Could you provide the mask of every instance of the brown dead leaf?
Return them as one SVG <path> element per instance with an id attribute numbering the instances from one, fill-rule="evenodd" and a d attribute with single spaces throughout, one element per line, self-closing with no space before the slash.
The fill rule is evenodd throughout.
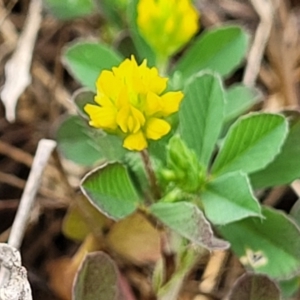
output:
<path id="1" fill-rule="evenodd" d="M 127 259 L 134 263 L 139 264 L 143 264 L 151 262 L 155 262 L 159 259 L 161 255 L 160 250 L 160 233 L 153 226 L 145 217 L 138 213 L 134 213 L 134 214 L 120 221 L 114 225 L 108 235 L 107 240 L 108 245 L 116 252 Z"/>

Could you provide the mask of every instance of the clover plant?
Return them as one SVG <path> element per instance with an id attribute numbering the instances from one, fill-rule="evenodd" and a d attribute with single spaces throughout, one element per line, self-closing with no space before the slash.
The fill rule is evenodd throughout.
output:
<path id="1" fill-rule="evenodd" d="M 246 269 L 258 274 L 262 274 L 283 285 L 287 281 L 300 275 L 300 230 L 294 219 L 299 220 L 299 214 L 289 215 L 276 209 L 262 205 L 256 190 L 286 184 L 300 177 L 300 117 L 298 113 L 286 113 L 249 112 L 250 108 L 259 101 L 260 94 L 257 89 L 245 86 L 241 82 L 227 87 L 223 81 L 239 67 L 245 58 L 249 43 L 249 36 L 242 27 L 235 25 L 226 25 L 210 28 L 197 35 L 199 16 L 189 0 L 171 1 L 133 1 L 128 2 L 128 27 L 134 47 L 130 57 L 106 44 L 86 41 L 76 42 L 66 47 L 63 53 L 63 61 L 70 73 L 86 88 L 76 93 L 73 99 L 80 116 L 72 116 L 62 122 L 57 132 L 57 137 L 62 154 L 67 158 L 90 169 L 81 182 L 81 191 L 95 208 L 110 219 L 120 222 L 136 212 L 143 215 L 161 234 L 171 241 L 177 241 L 173 247 L 177 262 L 171 278 L 166 278 L 165 261 L 157 260 L 153 276 L 153 289 L 159 299 L 176 299 L 184 277 L 192 268 L 205 249 L 210 251 L 232 249 Z M 89 261 L 83 267 L 86 275 Z M 179 55 L 175 59 L 171 56 L 179 51 Z M 270 282 L 272 293 L 277 293 Z"/>

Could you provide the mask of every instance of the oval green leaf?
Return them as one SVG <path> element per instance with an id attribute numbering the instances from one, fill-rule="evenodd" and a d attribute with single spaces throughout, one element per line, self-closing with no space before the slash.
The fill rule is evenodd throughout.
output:
<path id="1" fill-rule="evenodd" d="M 140 203 L 140 198 L 131 180 L 126 167 L 119 163 L 115 163 L 111 164 L 107 164 L 96 169 L 86 175 L 83 179 L 80 187 L 82 191 L 96 208 L 109 217 L 115 220 L 119 220 L 124 218 L 134 212 Z"/>
<path id="2" fill-rule="evenodd" d="M 101 71 L 106 69 L 109 70 L 113 67 L 117 66 L 122 62 L 122 57 L 117 53 L 108 47 L 102 44 L 93 42 L 76 42 L 67 46 L 63 51 L 62 57 L 62 61 L 66 68 L 82 85 L 87 87 L 94 91 L 95 91 L 95 87 L 96 81 Z"/>
<path id="3" fill-rule="evenodd" d="M 218 176 L 225 173 L 236 171 L 241 171 L 247 173 L 252 173 L 255 171 L 262 169 L 271 162 L 280 151 L 288 132 L 288 127 L 287 120 L 282 116 L 277 114 L 261 113 L 251 113 L 237 120 L 230 128 L 222 146 L 217 156 L 212 168 L 212 173 Z"/>
<path id="4" fill-rule="evenodd" d="M 262 170 L 251 175 L 250 179 L 252 184 L 256 188 L 262 188 L 281 185 L 288 184 L 300 177 L 300 118 L 297 114 L 296 118 L 290 117 L 294 119 L 290 121 L 290 129 L 288 135 L 280 153 L 266 168 Z"/>
<path id="5" fill-rule="evenodd" d="M 223 27 L 211 29 L 202 34 L 191 46 L 182 57 L 176 65 L 174 71 L 180 71 L 182 75 L 186 79 L 198 72 L 205 69 L 209 69 L 217 72 L 224 76 L 230 74 L 235 68 L 239 66 L 247 51 L 249 38 L 245 31 L 240 26 L 223 26 Z"/>
<path id="6" fill-rule="evenodd" d="M 206 220 L 203 213 L 197 206 L 193 204 L 188 202 L 184 202 L 170 203 L 158 202 L 160 203 L 153 204 L 150 208 L 151 213 L 156 217 L 164 224 L 176 232 L 180 235 L 186 238 L 194 243 L 210 250 L 225 249 L 229 247 L 228 243 L 215 237 L 212 230 L 210 223 Z"/>
<path id="7" fill-rule="evenodd" d="M 48 7 L 50 11 L 55 17 L 59 19 L 66 20 L 84 16 L 94 13 L 95 7 L 93 0 L 63 0 L 65 1 L 57 0 L 44 0 L 46 7 Z"/>
<path id="8" fill-rule="evenodd" d="M 90 166 L 104 159 L 104 157 L 99 146 L 96 140 L 101 139 L 102 135 L 100 132 L 90 131 L 86 124 L 80 117 L 76 116 L 70 116 L 59 124 L 58 128 L 56 132 L 56 139 L 58 143 L 58 149 L 62 154 L 66 158 L 78 164 L 86 166 Z"/>
<path id="9" fill-rule="evenodd" d="M 83 119 L 77 116 L 71 116 L 62 121 L 57 130 L 56 135 L 56 139 L 58 143 L 58 148 L 64 157 L 78 164 L 85 166 L 91 166 L 97 163 L 107 161 L 119 161 L 124 155 L 126 151 L 122 146 L 122 142 L 120 138 L 116 136 L 108 135 L 99 130 L 89 127 Z"/>
<path id="10" fill-rule="evenodd" d="M 193 78 L 185 88 L 185 96 L 179 111 L 181 138 L 186 142 L 187 146 L 195 151 L 200 161 L 204 166 L 208 166 L 209 161 L 220 133 L 223 122 L 225 98 L 221 81 L 218 75 L 204 72 L 199 74 Z"/>
<path id="11" fill-rule="evenodd" d="M 261 208 L 258 201 L 253 194 L 247 175 L 241 172 L 232 172 L 234 173 L 229 173 L 215 179 L 207 184 L 204 191 L 200 195 L 202 204 L 203 204 L 205 213 L 208 219 L 215 225 L 222 225 L 249 217 L 259 217 L 264 218 L 261 214 Z"/>
<path id="12" fill-rule="evenodd" d="M 222 236 L 231 243 L 232 250 L 238 255 L 241 262 L 247 267 L 258 273 L 263 273 L 275 279 L 280 280 L 288 279 L 300 273 L 300 230 L 292 220 L 282 212 L 269 208 L 264 207 L 262 212 L 265 217 L 264 221 L 258 218 L 249 218 L 223 226 L 219 226 L 218 229 Z"/>

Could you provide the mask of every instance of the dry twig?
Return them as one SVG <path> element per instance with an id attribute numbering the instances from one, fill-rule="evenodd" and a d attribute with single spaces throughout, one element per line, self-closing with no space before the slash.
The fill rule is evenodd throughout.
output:
<path id="1" fill-rule="evenodd" d="M 274 10 L 274 1 L 270 0 L 251 0 L 251 4 L 252 3 L 256 11 L 260 17 L 260 23 L 256 31 L 253 44 L 251 48 L 248 56 L 248 60 L 243 79 L 243 83 L 248 86 L 252 86 L 254 85 L 260 69 L 262 59 L 265 49 L 267 42 L 269 38 L 273 22 Z"/>
<path id="2" fill-rule="evenodd" d="M 30 67 L 31 67 L 32 55 L 35 42 L 42 18 L 41 14 L 42 10 L 42 4 L 41 0 L 31 0 L 28 15 L 26 21 L 25 27 L 20 37 L 15 51 L 11 59 L 7 63 L 5 67 L 6 81 L 1 92 L 1 97 L 6 109 L 6 117 L 8 121 L 13 122 L 15 121 L 15 109 L 19 98 L 25 89 L 31 82 Z"/>
<path id="3" fill-rule="evenodd" d="M 204 294 L 209 294 L 213 293 L 216 289 L 219 283 L 220 279 L 222 275 L 222 271 L 224 270 L 224 266 L 228 258 L 229 251 L 214 251 L 209 260 L 205 270 L 202 276 L 201 282 L 199 285 L 199 289 L 202 294 L 203 292 L 203 295 L 198 295 L 193 299 L 196 300 L 210 300 L 209 296 L 204 295 Z"/>
<path id="4" fill-rule="evenodd" d="M 11 229 L 8 241 L 8 245 L 4 244 L 0 244 L 0 259 L 1 263 L 0 276 L 0 300 L 30 300 L 32 299 L 30 287 L 27 278 L 27 272 L 21 265 L 21 258 L 18 250 L 22 242 L 25 230 L 37 191 L 40 184 L 42 173 L 46 165 L 50 155 L 56 145 L 56 142 L 49 140 L 40 140 L 37 151 L 33 162 L 31 171 L 26 185 L 20 203 L 13 225 Z"/>
<path id="5" fill-rule="evenodd" d="M 8 243 L 16 248 L 19 248 L 25 231 L 26 225 L 31 208 L 32 210 L 33 201 L 40 184 L 42 172 L 46 166 L 49 157 L 51 153 L 56 145 L 55 141 L 42 139 L 39 143 L 35 157 L 33 162 L 31 171 L 28 179 L 22 196 L 17 214 L 14 221 Z"/>
<path id="6" fill-rule="evenodd" d="M 46 165 L 50 155 L 56 145 L 55 141 L 49 140 L 40 140 L 37 151 L 33 162 L 31 171 L 21 199 L 19 207 L 16 215 L 15 220 L 11 229 L 10 234 L 8 241 L 8 247 L 19 248 L 23 238 L 25 230 L 33 204 L 35 197 L 37 191 L 40 184 L 41 178 L 42 173 Z M 9 269 L 4 263 L 10 258 L 8 257 L 2 264 L 0 271 L 0 299 L 8 299 L 6 293 L 13 283 L 14 277 L 13 270 L 19 271 L 14 275 L 18 276 L 20 268 L 20 264 L 14 265 Z M 28 295 L 28 298 L 19 298 L 22 299 L 31 299 Z M 21 279 L 23 280 L 25 275 L 23 274 Z M 13 299 L 20 299 L 18 298 L 10 298 Z M 14 270 L 13 267 L 17 267 Z"/>

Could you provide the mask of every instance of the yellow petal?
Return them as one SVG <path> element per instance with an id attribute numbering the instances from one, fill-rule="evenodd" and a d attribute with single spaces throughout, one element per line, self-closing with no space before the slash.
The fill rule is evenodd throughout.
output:
<path id="1" fill-rule="evenodd" d="M 131 110 L 131 114 L 133 118 L 134 122 L 132 128 L 129 128 L 131 132 L 132 132 L 136 133 L 140 128 L 141 127 L 145 124 L 145 118 L 142 112 L 134 107 L 132 105 Z"/>
<path id="2" fill-rule="evenodd" d="M 150 69 L 149 90 L 159 95 L 166 89 L 168 78 L 160 77 L 157 69 L 153 67 L 153 68 Z"/>
<path id="3" fill-rule="evenodd" d="M 94 101 L 98 104 L 103 107 L 110 106 L 115 106 L 113 102 L 111 101 L 112 100 L 105 95 L 103 94 L 98 94 L 94 97 Z"/>
<path id="4" fill-rule="evenodd" d="M 128 106 L 130 105 L 128 92 L 128 88 L 125 86 L 123 86 L 119 93 L 118 98 L 116 102 L 116 107 L 119 109 L 123 107 L 124 106 Z"/>
<path id="5" fill-rule="evenodd" d="M 126 137 L 123 143 L 123 147 L 129 150 L 133 150 L 138 151 L 144 150 L 148 145 L 145 137 L 141 130 L 136 133 L 132 134 L 131 134 Z"/>
<path id="6" fill-rule="evenodd" d="M 165 117 L 170 115 L 171 114 L 176 112 L 179 110 L 179 106 L 182 100 L 184 95 L 182 92 L 178 91 L 179 92 L 169 92 L 161 96 L 161 103 L 162 107 L 163 107 L 161 111 L 161 115 Z"/>
<path id="7" fill-rule="evenodd" d="M 117 123 L 120 127 L 123 132 L 126 133 L 128 132 L 128 124 L 127 122 L 129 117 L 130 111 L 130 107 L 128 104 L 127 106 L 123 106 L 118 112 L 116 117 L 116 121 Z"/>
<path id="8" fill-rule="evenodd" d="M 117 128 L 116 117 L 116 111 L 114 107 L 106 107 L 104 108 L 96 105 L 88 104 L 84 106 L 84 111 L 89 115 L 90 119 L 90 120 L 89 124 L 94 127 L 98 128 L 114 130 Z"/>
<path id="9" fill-rule="evenodd" d="M 146 137 L 153 140 L 157 140 L 164 136 L 169 132 L 171 128 L 170 124 L 166 121 L 158 118 L 151 118 L 147 120 L 146 127 Z"/>
<path id="10" fill-rule="evenodd" d="M 131 55 L 131 62 L 133 63 L 134 67 L 138 67 L 136 60 L 134 56 L 135 55 Z M 143 63 L 142 64 L 142 65 L 147 63 L 148 62 L 144 59 Z"/>
<path id="11" fill-rule="evenodd" d="M 122 86 L 122 82 L 115 77 L 113 73 L 113 72 L 107 70 L 103 70 L 97 80 L 96 84 L 97 90 L 97 94 L 104 95 L 105 95 L 111 99 L 115 99 L 119 93 L 120 89 Z M 98 104 L 102 105 L 101 103 Z"/>
<path id="12" fill-rule="evenodd" d="M 131 76 L 132 72 L 133 72 L 133 68 L 134 66 L 131 60 L 127 59 L 126 59 L 117 67 L 113 67 L 112 69 L 115 76 L 119 78 L 123 78 L 123 79 L 129 76 Z"/>
<path id="13" fill-rule="evenodd" d="M 124 133 L 131 132 L 131 133 L 135 133 L 140 130 L 140 129 L 145 123 L 145 118 L 143 114 L 137 109 L 135 107 L 131 106 L 127 105 L 129 106 L 123 106 L 118 112 L 116 121 L 119 126 Z"/>
<path id="14" fill-rule="evenodd" d="M 162 107 L 160 103 L 161 101 L 159 96 L 151 92 L 147 93 L 146 101 L 143 108 L 145 113 L 147 116 L 151 116 L 158 112 L 162 110 Z"/>

